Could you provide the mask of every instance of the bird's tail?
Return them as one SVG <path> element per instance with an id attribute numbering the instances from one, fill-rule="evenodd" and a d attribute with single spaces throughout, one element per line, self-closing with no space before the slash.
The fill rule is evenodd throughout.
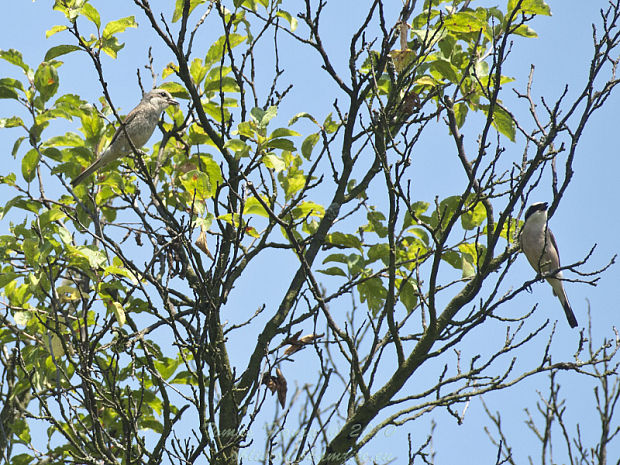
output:
<path id="1" fill-rule="evenodd" d="M 93 163 L 88 167 L 71 182 L 71 186 L 75 187 L 81 183 L 89 176 L 101 167 L 102 158 L 101 157 Z"/>
<path id="2" fill-rule="evenodd" d="M 574 313 L 568 301 L 564 295 L 563 297 L 565 298 L 560 297 L 561 302 L 568 322 L 571 328 L 574 328 L 578 326 L 578 322 L 577 321 Z"/>
<path id="3" fill-rule="evenodd" d="M 571 328 L 577 327 L 578 325 L 574 312 L 573 312 L 567 297 L 561 280 L 563 275 L 560 273 L 556 273 L 559 279 L 555 278 L 548 278 L 547 280 L 551 285 L 553 290 L 553 294 L 557 296 L 561 303 L 565 313 L 568 322 Z"/>

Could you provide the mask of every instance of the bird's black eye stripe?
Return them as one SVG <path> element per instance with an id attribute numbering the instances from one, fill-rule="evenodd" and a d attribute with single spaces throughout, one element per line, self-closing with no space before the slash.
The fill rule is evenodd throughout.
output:
<path id="1" fill-rule="evenodd" d="M 526 211 L 524 220 L 527 220 L 529 216 L 538 211 L 543 211 L 547 209 L 547 203 L 543 202 L 541 202 L 530 206 Z"/>

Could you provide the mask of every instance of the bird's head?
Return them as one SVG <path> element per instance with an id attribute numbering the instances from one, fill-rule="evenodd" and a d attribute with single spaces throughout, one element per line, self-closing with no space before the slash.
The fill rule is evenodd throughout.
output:
<path id="1" fill-rule="evenodd" d="M 536 216 L 540 216 L 537 214 L 542 214 L 546 216 L 546 214 L 548 207 L 548 203 L 546 202 L 538 202 L 533 204 L 526 210 L 524 221 L 528 222 L 527 221 L 532 215 Z"/>
<path id="2" fill-rule="evenodd" d="M 160 112 L 164 110 L 171 105 L 180 105 L 172 96 L 169 92 L 163 89 L 158 89 L 156 88 L 147 93 L 142 100 L 147 102 L 151 105 L 157 108 Z"/>

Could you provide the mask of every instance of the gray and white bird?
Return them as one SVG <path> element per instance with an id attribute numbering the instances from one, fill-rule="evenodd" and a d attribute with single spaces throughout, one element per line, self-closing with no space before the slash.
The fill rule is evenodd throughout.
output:
<path id="1" fill-rule="evenodd" d="M 539 202 L 531 205 L 526 211 L 524 224 L 520 236 L 521 248 L 533 268 L 542 275 L 552 275 L 546 278 L 562 305 L 568 322 L 572 329 L 578 325 L 576 318 L 568 301 L 562 281 L 562 271 L 553 272 L 560 267 L 559 252 L 555 238 L 548 226 L 547 210 L 549 205 L 545 202 Z"/>
<path id="2" fill-rule="evenodd" d="M 122 124 L 116 131 L 107 149 L 96 160 L 71 182 L 73 187 L 77 186 L 93 173 L 109 163 L 130 153 L 132 149 L 127 137 L 128 135 L 136 150 L 145 145 L 153 133 L 163 111 L 170 105 L 179 105 L 165 89 L 153 89 L 145 95 L 137 106 L 127 115 Z"/>

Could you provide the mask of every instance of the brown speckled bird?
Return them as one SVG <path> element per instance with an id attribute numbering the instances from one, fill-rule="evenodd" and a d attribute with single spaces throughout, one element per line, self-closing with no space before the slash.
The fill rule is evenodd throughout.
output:
<path id="1" fill-rule="evenodd" d="M 153 133 L 163 111 L 170 105 L 179 105 L 165 89 L 154 89 L 143 96 L 141 101 L 127 116 L 120 127 L 116 131 L 109 146 L 96 160 L 71 182 L 74 188 L 89 176 L 107 164 L 131 152 L 132 148 L 127 137 L 128 135 L 135 148 L 139 149 L 148 141 Z"/>

